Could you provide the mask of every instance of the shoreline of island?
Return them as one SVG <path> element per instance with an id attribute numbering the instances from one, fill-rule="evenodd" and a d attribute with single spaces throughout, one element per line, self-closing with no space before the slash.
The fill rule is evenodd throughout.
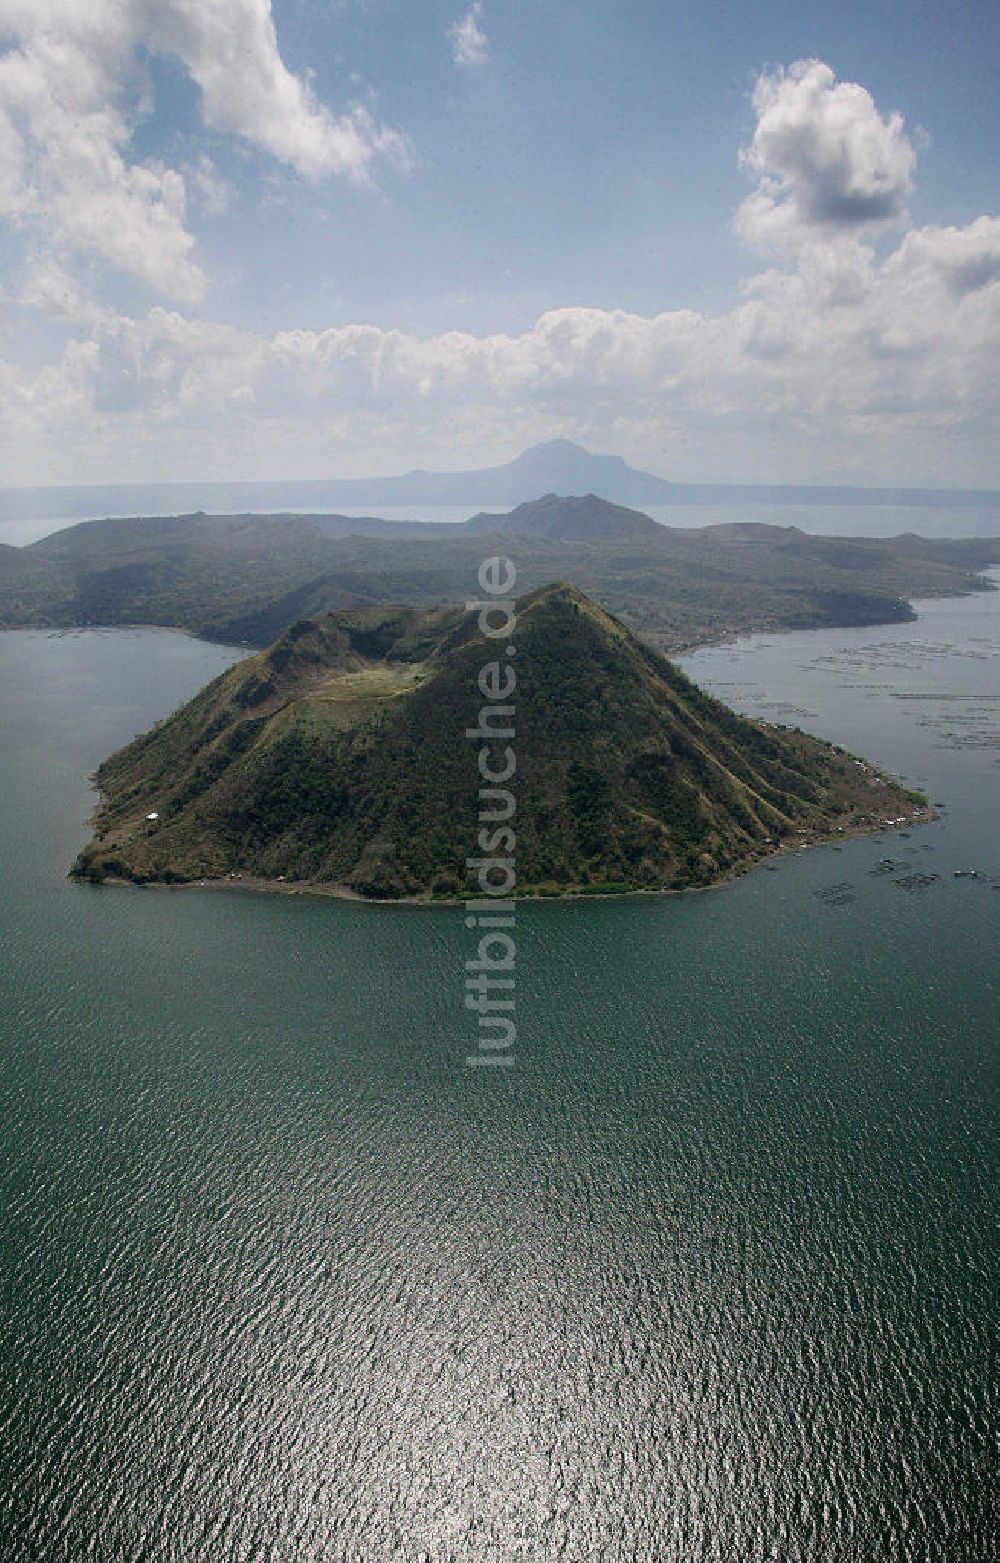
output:
<path id="1" fill-rule="evenodd" d="M 913 813 L 877 823 L 835 827 L 833 831 L 804 841 L 789 841 L 776 845 L 773 850 L 737 862 L 708 883 L 679 886 L 584 887 L 514 890 L 510 895 L 518 904 L 673 898 L 722 889 L 747 877 L 757 869 L 774 868 L 777 860 L 863 838 L 874 839 L 936 822 L 940 815 L 930 803 L 914 805 Z M 93 889 L 126 889 L 138 891 L 234 891 L 254 894 L 329 900 L 355 905 L 391 908 L 448 909 L 464 905 L 469 896 L 423 894 L 394 897 L 368 897 L 347 884 L 329 881 L 289 880 L 233 871 L 217 877 L 137 880 L 114 874 L 95 879 L 71 869 L 66 879 Z M 880 777 L 891 784 L 892 777 Z"/>

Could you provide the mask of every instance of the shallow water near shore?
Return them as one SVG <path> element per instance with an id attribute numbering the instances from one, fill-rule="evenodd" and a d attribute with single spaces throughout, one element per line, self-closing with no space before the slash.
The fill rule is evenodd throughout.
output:
<path id="1" fill-rule="evenodd" d="M 65 881 L 93 803 L 86 776 L 106 753 L 179 703 L 238 654 L 159 630 L 0 635 L 0 765 L 3 771 L 3 1171 L 0 1516 L 11 1560 L 461 1560 L 584 1560 L 988 1563 L 998 1552 L 989 1462 L 998 1398 L 988 1374 L 996 1303 L 995 1146 L 1000 759 L 1000 598 L 923 603 L 915 624 L 769 637 L 693 653 L 685 669 L 739 710 L 814 730 L 895 771 L 944 805 L 936 824 L 792 855 L 708 896 L 527 905 L 518 910 L 518 1061 L 514 1071 L 465 1069 L 472 1033 L 461 995 L 472 938 L 457 908 L 406 909 L 228 893 L 99 890 Z"/>

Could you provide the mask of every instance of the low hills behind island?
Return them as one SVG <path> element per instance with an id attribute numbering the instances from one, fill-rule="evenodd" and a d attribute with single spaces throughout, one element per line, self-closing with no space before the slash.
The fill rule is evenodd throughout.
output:
<path id="1" fill-rule="evenodd" d="M 570 581 L 659 648 L 670 652 L 729 635 L 765 630 L 889 622 L 911 617 L 910 596 L 953 595 L 988 588 L 981 570 L 1000 561 L 1000 539 L 940 540 L 906 534 L 890 539 L 823 537 L 790 527 L 738 523 L 697 528 L 671 528 L 595 494 L 570 497 L 549 494 L 502 515 L 480 514 L 459 525 L 337 516 L 181 516 L 93 521 L 65 529 L 29 546 L 0 548 L 0 627 L 154 624 L 186 628 L 209 638 L 264 647 L 300 618 L 400 601 L 424 607 L 464 600 L 485 552 L 516 552 L 519 584 L 528 591 L 555 579 Z"/>

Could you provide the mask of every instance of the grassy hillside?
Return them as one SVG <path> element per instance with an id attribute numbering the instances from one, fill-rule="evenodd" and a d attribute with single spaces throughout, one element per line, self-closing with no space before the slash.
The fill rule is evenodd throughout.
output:
<path id="1" fill-rule="evenodd" d="M 103 797 L 95 837 L 75 866 L 81 877 L 173 881 L 240 875 L 347 887 L 367 896 L 462 895 L 468 887 L 466 859 L 477 854 L 477 745 L 465 738 L 479 711 L 478 672 L 497 657 L 497 643 L 483 639 L 473 617 L 451 608 L 427 613 L 383 608 L 297 622 L 268 650 L 228 670 L 181 710 L 104 763 L 96 776 Z M 739 719 L 572 586 L 544 587 L 520 602 L 516 641 L 517 868 L 520 891 L 546 892 L 704 886 L 757 860 L 783 841 L 813 838 L 915 811 L 909 794 L 816 739 Z"/>

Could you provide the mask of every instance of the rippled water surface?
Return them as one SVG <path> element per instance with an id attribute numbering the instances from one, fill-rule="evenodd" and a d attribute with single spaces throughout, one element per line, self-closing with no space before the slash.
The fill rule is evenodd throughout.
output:
<path id="1" fill-rule="evenodd" d="M 0 636 L 3 862 L 1 1556 L 19 1563 L 371 1560 L 717 1563 L 993 1563 L 996 1396 L 989 1373 L 997 1279 L 994 1206 L 1000 759 L 1000 635 L 995 600 L 925 605 L 915 625 L 788 636 L 695 654 L 687 668 L 738 708 L 811 727 L 900 770 L 946 805 L 933 827 L 796 855 L 729 888 L 679 899 L 529 905 L 519 914 L 519 1065 L 511 1072 L 464 1069 L 470 1031 L 460 998 L 471 937 L 458 910 L 391 909 L 226 892 L 98 890 L 67 884 L 63 873 L 86 833 L 87 774 L 97 760 L 218 672 L 233 654 L 165 631 Z"/>

